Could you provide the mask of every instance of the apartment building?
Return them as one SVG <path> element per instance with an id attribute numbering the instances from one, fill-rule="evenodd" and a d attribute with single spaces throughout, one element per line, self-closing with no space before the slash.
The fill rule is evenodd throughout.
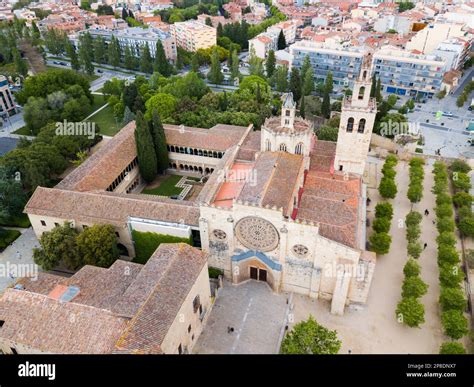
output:
<path id="1" fill-rule="evenodd" d="M 324 43 L 308 41 L 300 41 L 290 46 L 290 52 L 292 59 L 291 67 L 301 68 L 305 58 L 308 54 L 314 73 L 316 82 L 324 82 L 329 72 L 332 73 L 335 86 L 346 87 L 352 87 L 355 80 L 360 72 L 361 67 L 366 50 L 360 47 L 348 46 L 329 46 Z"/>
<path id="2" fill-rule="evenodd" d="M 268 28 L 266 32 L 279 35 L 281 30 L 283 32 L 287 44 L 291 44 L 295 42 L 296 38 L 297 32 L 298 27 L 302 27 L 304 24 L 302 20 L 298 19 L 294 19 L 292 20 L 284 21 L 276 24 Z"/>
<path id="3" fill-rule="evenodd" d="M 417 32 L 417 34 L 407 43 L 406 47 L 407 51 L 417 50 L 424 54 L 432 54 L 433 50 L 435 50 L 439 44 L 447 39 L 459 37 L 464 37 L 466 34 L 464 23 L 454 23 L 441 21 L 437 21 L 429 25 L 423 29 Z"/>
<path id="4" fill-rule="evenodd" d="M 426 97 L 430 98 L 441 90 L 441 85 L 443 80 L 443 76 L 446 71 L 446 63 L 442 58 L 432 55 L 415 54 L 390 46 L 386 46 L 374 53 L 373 58 L 373 73 L 381 79 L 383 91 L 400 95 L 406 95 L 414 97 Z"/>
<path id="5" fill-rule="evenodd" d="M 14 113 L 15 113 L 15 104 L 12 93 L 9 88 L 9 84 L 7 78 L 4 76 L 0 75 L 0 117 Z"/>
<path id="6" fill-rule="evenodd" d="M 133 27 L 120 30 L 106 30 L 100 29 L 95 30 L 89 29 L 88 31 L 94 40 L 100 36 L 105 39 L 106 43 L 110 42 L 113 36 L 117 39 L 122 49 L 125 49 L 126 45 L 130 47 L 132 54 L 138 57 L 141 55 L 141 49 L 146 43 L 148 46 L 152 57 L 154 57 L 156 52 L 156 43 L 159 39 L 162 42 L 167 59 L 171 61 L 175 61 L 177 57 L 177 49 L 176 42 L 171 33 L 163 31 L 157 28 L 149 28 Z M 84 33 L 85 31 L 80 32 Z"/>
<path id="7" fill-rule="evenodd" d="M 265 32 L 258 35 L 254 38 L 249 40 L 249 51 L 251 52 L 254 50 L 257 57 L 264 60 L 267 56 L 270 50 L 277 51 L 278 34 Z"/>
<path id="8" fill-rule="evenodd" d="M 205 49 L 216 45 L 217 35 L 217 29 L 195 20 L 190 20 L 188 21 L 175 23 L 171 26 L 170 31 L 176 42 L 177 46 L 191 52 L 195 52 L 199 49 Z"/>
<path id="9" fill-rule="evenodd" d="M 472 41 L 467 39 L 461 38 L 453 38 L 445 41 L 439 44 L 432 54 L 440 57 L 446 61 L 446 69 L 462 70 L 464 64 L 469 57 L 472 45 Z"/>
<path id="10" fill-rule="evenodd" d="M 376 20 L 373 27 L 374 31 L 384 33 L 393 30 L 400 34 L 406 34 L 410 32 L 413 26 L 413 22 L 410 18 L 403 16 L 393 14 L 395 15 L 386 15 Z"/>

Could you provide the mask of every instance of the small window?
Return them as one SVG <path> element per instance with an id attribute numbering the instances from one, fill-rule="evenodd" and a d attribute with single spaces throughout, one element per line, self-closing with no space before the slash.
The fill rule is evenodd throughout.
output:
<path id="1" fill-rule="evenodd" d="M 343 171 L 343 165 L 339 165 L 339 171 Z"/>
<path id="2" fill-rule="evenodd" d="M 190 333 L 192 328 L 191 325 L 191 323 L 188 327 L 188 333 Z"/>
<path id="3" fill-rule="evenodd" d="M 59 223 L 56 222 L 54 223 L 55 227 L 59 227 L 60 226 Z"/>
<path id="4" fill-rule="evenodd" d="M 183 352 L 181 343 L 178 348 L 178 354 L 180 354 L 180 356 Z"/>
<path id="5" fill-rule="evenodd" d="M 16 349 L 12 347 L 10 348 L 12 353 L 12 354 L 17 355 L 18 353 Z"/>
<path id="6" fill-rule="evenodd" d="M 3 326 L 5 322 L 4 320 L 0 320 L 0 328 L 3 327 Z"/>
<path id="7" fill-rule="evenodd" d="M 354 123 L 354 119 L 355 118 L 351 117 L 348 120 L 346 129 L 348 133 L 353 131 Z"/>
<path id="8" fill-rule="evenodd" d="M 116 237 L 119 238 L 120 238 L 120 234 L 117 232 L 115 232 Z"/>
<path id="9" fill-rule="evenodd" d="M 46 222 L 43 220 L 41 220 L 41 224 L 42 226 L 46 226 Z"/>
<path id="10" fill-rule="evenodd" d="M 290 110 L 286 110 L 285 113 L 286 116 L 290 116 Z"/>

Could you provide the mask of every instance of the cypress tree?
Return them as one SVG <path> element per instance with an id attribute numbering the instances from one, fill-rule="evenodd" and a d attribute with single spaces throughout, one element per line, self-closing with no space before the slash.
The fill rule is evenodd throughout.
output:
<path id="1" fill-rule="evenodd" d="M 171 66 L 167 60 L 163 46 L 160 40 L 158 40 L 156 44 L 156 52 L 155 57 L 154 70 L 158 72 L 165 77 L 169 77 L 171 74 Z"/>
<path id="2" fill-rule="evenodd" d="M 166 139 L 163 126 L 160 119 L 159 115 L 156 109 L 152 112 L 152 120 L 150 125 L 157 162 L 157 168 L 158 172 L 162 173 L 168 168 L 169 160 Z"/>
<path id="3" fill-rule="evenodd" d="M 286 48 L 287 45 L 285 35 L 284 37 L 283 30 L 280 30 L 280 35 L 279 33 L 277 45 L 278 50 L 282 50 Z"/>
<path id="4" fill-rule="evenodd" d="M 136 121 L 135 138 L 137 150 L 137 155 L 140 174 L 145 181 L 149 183 L 153 181 L 157 174 L 157 160 L 154 145 L 153 138 L 150 132 L 149 127 L 142 113 L 137 111 Z"/>
<path id="5" fill-rule="evenodd" d="M 271 78 L 273 75 L 275 70 L 276 62 L 275 52 L 272 50 L 270 50 L 266 61 L 266 72 L 267 78 Z"/>
<path id="6" fill-rule="evenodd" d="M 330 99 L 329 92 L 326 90 L 325 90 L 322 103 L 321 108 L 322 115 L 326 118 L 329 118 L 330 116 L 331 108 L 330 103 Z"/>
<path id="7" fill-rule="evenodd" d="M 141 51 L 140 66 L 140 70 L 141 72 L 151 74 L 153 71 L 153 67 L 152 60 L 148 44 L 146 44 L 142 47 Z"/>
<path id="8" fill-rule="evenodd" d="M 301 84 L 302 84 L 299 70 L 295 67 L 294 69 L 293 67 L 290 77 L 289 88 L 292 93 L 293 93 L 293 97 L 295 101 L 299 101 L 301 97 L 302 92 L 301 91 Z"/>
<path id="9" fill-rule="evenodd" d="M 301 99 L 300 106 L 300 116 L 303 118 L 305 118 L 305 96 L 303 95 Z"/>
<path id="10" fill-rule="evenodd" d="M 376 84 L 377 82 L 375 74 L 372 75 L 371 88 L 370 93 L 370 97 L 372 97 L 372 98 L 376 96 Z"/>

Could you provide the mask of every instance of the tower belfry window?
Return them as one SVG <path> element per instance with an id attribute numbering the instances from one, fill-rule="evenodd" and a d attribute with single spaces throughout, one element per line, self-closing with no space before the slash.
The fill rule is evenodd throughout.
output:
<path id="1" fill-rule="evenodd" d="M 358 133 L 364 133 L 366 121 L 367 120 L 363 118 L 361 119 L 360 120 L 358 126 Z"/>
<path id="2" fill-rule="evenodd" d="M 352 117 L 351 116 L 348 120 L 346 129 L 348 133 L 353 131 L 354 122 L 354 118 Z"/>

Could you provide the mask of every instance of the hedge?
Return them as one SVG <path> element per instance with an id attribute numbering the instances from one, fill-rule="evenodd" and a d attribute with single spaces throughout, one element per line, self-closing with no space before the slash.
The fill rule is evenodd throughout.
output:
<path id="1" fill-rule="evenodd" d="M 21 232 L 17 230 L 3 229 L 0 228 L 0 252 L 4 250 L 14 241 L 21 235 Z"/>
<path id="2" fill-rule="evenodd" d="M 137 263 L 145 264 L 151 256 L 161 243 L 184 243 L 192 245 L 192 237 L 184 238 L 168 235 L 150 232 L 140 232 L 132 229 L 132 235 L 135 247 L 135 251 L 136 255 L 133 261 Z"/>

